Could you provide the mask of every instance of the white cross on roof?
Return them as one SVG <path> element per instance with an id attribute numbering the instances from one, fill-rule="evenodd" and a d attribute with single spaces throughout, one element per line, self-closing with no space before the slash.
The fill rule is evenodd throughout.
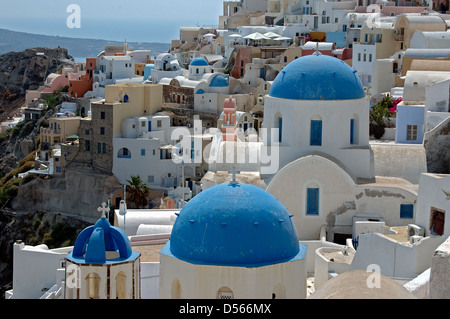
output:
<path id="1" fill-rule="evenodd" d="M 110 211 L 109 207 L 106 207 L 107 205 L 104 201 L 101 205 L 101 207 L 98 207 L 97 210 L 102 213 L 102 218 L 106 218 L 106 213 Z"/>

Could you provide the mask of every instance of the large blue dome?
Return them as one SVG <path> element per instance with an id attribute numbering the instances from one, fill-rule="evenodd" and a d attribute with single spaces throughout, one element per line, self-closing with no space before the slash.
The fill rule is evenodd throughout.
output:
<path id="1" fill-rule="evenodd" d="M 315 54 L 307 56 L 301 57 L 293 61 L 283 68 L 274 81 L 269 92 L 269 96 L 278 98 L 302 100 L 335 100 L 358 99 L 365 97 L 363 86 L 359 78 L 356 74 L 356 70 L 353 69 L 343 61 L 333 57 L 320 54 Z"/>
<path id="2" fill-rule="evenodd" d="M 229 266 L 256 267 L 304 258 L 306 251 L 306 246 L 299 243 L 295 228 L 287 209 L 274 196 L 262 189 L 252 185 L 236 183 L 222 184 L 209 188 L 197 195 L 184 206 L 174 224 L 170 240 L 160 253 L 171 255 L 181 260 L 195 264 Z"/>
<path id="3" fill-rule="evenodd" d="M 194 58 L 191 62 L 190 65 L 193 66 L 207 66 L 209 65 L 206 59 L 202 57 L 196 57 L 198 58 Z"/>

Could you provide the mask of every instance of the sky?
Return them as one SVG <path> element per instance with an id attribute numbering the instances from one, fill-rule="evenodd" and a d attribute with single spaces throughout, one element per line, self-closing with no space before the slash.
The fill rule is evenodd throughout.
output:
<path id="1" fill-rule="evenodd" d="M 0 0 L 0 28 L 29 33 L 70 37 L 100 39 L 121 41 L 126 40 L 130 42 L 157 42 L 170 43 L 171 40 L 179 38 L 179 27 L 212 26 L 217 27 L 220 15 L 222 15 L 223 0 L 70 0 Z M 67 8 L 73 4 L 78 5 L 80 15 L 75 17 L 76 11 Z M 75 27 L 70 28 L 67 23 L 68 18 Z M 80 21 L 79 29 L 74 23 Z"/>

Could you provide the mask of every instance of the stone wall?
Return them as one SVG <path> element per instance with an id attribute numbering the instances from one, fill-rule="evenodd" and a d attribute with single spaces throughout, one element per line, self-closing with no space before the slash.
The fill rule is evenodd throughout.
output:
<path id="1" fill-rule="evenodd" d="M 425 133 L 424 141 L 424 145 L 426 152 L 427 168 L 429 173 L 450 174 L 450 117 L 442 123 L 430 131 Z"/>
<path id="2" fill-rule="evenodd" d="M 436 249 L 432 259 L 429 289 L 430 287 L 430 299 L 450 299 L 450 277 L 449 275 L 450 271 L 450 237 Z"/>
<path id="3" fill-rule="evenodd" d="M 194 109 L 194 88 L 183 87 L 172 85 L 163 85 L 163 103 L 172 103 L 181 104 L 185 108 Z M 179 95 L 179 100 L 177 99 Z"/>

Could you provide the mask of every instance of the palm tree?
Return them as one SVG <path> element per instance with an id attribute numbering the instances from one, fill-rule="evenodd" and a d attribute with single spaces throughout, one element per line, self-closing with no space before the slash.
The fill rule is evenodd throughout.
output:
<path id="1" fill-rule="evenodd" d="M 150 189 L 148 185 L 143 182 L 139 175 L 135 176 L 132 175 L 130 180 L 125 180 L 129 183 L 126 187 L 127 193 L 127 200 L 134 204 L 134 206 L 138 208 L 144 208 L 147 204 L 147 199 L 150 194 Z"/>

